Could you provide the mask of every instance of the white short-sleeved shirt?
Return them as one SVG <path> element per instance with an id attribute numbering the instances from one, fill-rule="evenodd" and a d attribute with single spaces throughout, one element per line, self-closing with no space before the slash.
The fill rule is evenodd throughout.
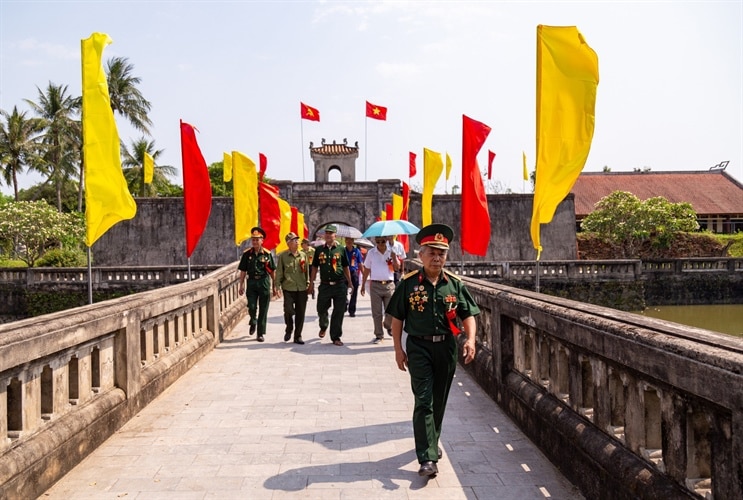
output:
<path id="1" fill-rule="evenodd" d="M 396 256 L 403 260 L 407 258 L 407 257 L 403 244 L 398 240 L 394 240 L 392 244 L 392 248 L 395 252 Z M 388 248 L 390 245 L 388 241 L 388 243 Z"/>
<path id="2" fill-rule="evenodd" d="M 386 281 L 393 280 L 394 277 L 393 270 L 391 270 L 387 261 L 391 258 L 391 251 L 388 247 L 384 254 L 380 253 L 376 247 L 374 247 L 368 251 L 364 262 L 364 267 L 370 270 L 369 279 L 373 281 Z"/>

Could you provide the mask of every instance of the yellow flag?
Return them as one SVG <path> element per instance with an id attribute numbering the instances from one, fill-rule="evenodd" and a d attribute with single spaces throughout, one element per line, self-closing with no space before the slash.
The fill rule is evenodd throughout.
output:
<path id="1" fill-rule="evenodd" d="M 440 153 L 424 148 L 424 183 L 422 197 L 422 225 L 426 226 L 432 223 L 432 200 L 434 188 L 440 177 L 444 167 L 441 155 Z"/>
<path id="2" fill-rule="evenodd" d="M 86 209 L 86 246 L 91 247 L 110 227 L 123 220 L 132 219 L 136 214 L 136 204 L 130 193 L 121 167 L 120 142 L 111 107 L 106 77 L 101 61 L 103 49 L 112 41 L 108 35 L 103 33 L 94 33 L 87 39 L 81 40 L 82 74 L 82 109 L 84 176 Z"/>
<path id="3" fill-rule="evenodd" d="M 223 156 L 223 182 L 230 182 L 232 179 L 232 156 L 224 151 Z"/>
<path id="4" fill-rule="evenodd" d="M 386 211 L 384 210 L 382 210 L 380 214 L 380 220 L 385 221 L 383 220 L 388 220 L 387 217 Z"/>
<path id="5" fill-rule="evenodd" d="M 304 215 L 302 212 L 298 212 L 297 215 L 297 233 L 299 237 L 300 235 L 300 239 L 307 238 L 308 236 L 304 228 Z"/>
<path id="6" fill-rule="evenodd" d="M 537 29 L 537 62 L 536 179 L 530 232 L 538 261 L 541 254 L 540 225 L 551 222 L 558 205 L 569 193 L 584 166 L 588 156 L 594 132 L 596 92 L 599 79 L 597 55 L 588 45 L 576 27 L 554 27 L 539 25 Z"/>
<path id="7" fill-rule="evenodd" d="M 400 220 L 402 214 L 403 208 L 403 196 L 392 193 L 392 206 L 393 210 L 392 219 L 395 220 Z"/>
<path id="8" fill-rule="evenodd" d="M 250 237 L 250 229 L 258 224 L 258 180 L 256 166 L 252 159 L 237 151 L 232 151 L 233 181 L 234 210 L 235 228 L 235 242 L 237 246 Z"/>
<path id="9" fill-rule="evenodd" d="M 522 151 L 523 169 L 523 177 L 524 181 L 528 181 L 529 180 L 529 176 L 527 166 L 527 162 L 525 152 Z"/>
<path id="10" fill-rule="evenodd" d="M 278 246 L 276 248 L 276 252 L 279 253 L 289 248 L 285 241 L 285 237 L 291 230 L 291 224 L 292 216 L 291 207 L 288 202 L 280 198 L 278 199 L 280 215 L 280 227 L 279 234 L 280 238 Z"/>
<path id="11" fill-rule="evenodd" d="M 446 155 L 446 169 L 445 180 L 449 180 L 452 167 L 452 161 L 447 151 Z"/>
<path id="12" fill-rule="evenodd" d="M 151 184 L 153 179 L 154 173 L 154 159 L 149 153 L 145 152 L 144 155 L 144 184 Z"/>

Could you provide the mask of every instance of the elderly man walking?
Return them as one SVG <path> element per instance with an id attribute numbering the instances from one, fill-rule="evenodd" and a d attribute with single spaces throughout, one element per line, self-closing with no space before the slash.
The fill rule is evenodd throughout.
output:
<path id="1" fill-rule="evenodd" d="M 263 342 L 266 333 L 267 315 L 271 291 L 271 281 L 275 276 L 274 272 L 276 268 L 273 257 L 270 252 L 263 247 L 263 243 L 266 233 L 261 227 L 252 227 L 251 232 L 251 247 L 242 254 L 238 267 L 240 273 L 238 294 L 242 295 L 245 289 L 244 282 L 247 277 L 247 286 L 246 293 L 250 325 L 249 334 L 253 335 L 257 331 L 257 342 Z"/>
<path id="2" fill-rule="evenodd" d="M 367 281 L 371 281 L 369 289 L 371 303 L 372 317 L 374 325 L 374 337 L 371 342 L 378 344 L 384 340 L 384 330 L 391 334 L 392 315 L 384 313 L 395 290 L 394 273 L 399 267 L 399 261 L 391 246 L 387 246 L 387 239 L 383 236 L 375 238 L 375 247 L 368 251 L 364 263 L 361 291 L 362 297 L 365 293 L 365 288 Z"/>
<path id="3" fill-rule="evenodd" d="M 284 237 L 289 248 L 277 256 L 278 260 L 274 285 L 275 291 L 279 294 L 283 294 L 283 304 L 285 327 L 284 342 L 290 341 L 293 333 L 294 337 L 293 343 L 304 344 L 302 334 L 308 297 L 309 283 L 309 273 L 310 263 L 306 254 L 299 247 L 299 238 L 295 233 L 291 232 Z"/>
<path id="4" fill-rule="evenodd" d="M 329 325 L 330 328 L 330 338 L 334 345 L 343 347 L 342 336 L 342 327 L 347 301 L 348 288 L 352 282 L 344 249 L 335 239 L 337 230 L 336 226 L 328 225 L 325 229 L 325 244 L 316 249 L 311 269 L 310 284 L 310 292 L 314 291 L 314 282 L 319 269 L 320 277 L 320 284 L 317 297 L 317 309 L 320 329 L 319 337 L 324 338 Z M 329 311 L 332 302 L 332 316 L 329 321 Z"/>
<path id="5" fill-rule="evenodd" d="M 387 313 L 393 315 L 392 330 L 396 362 L 400 370 L 409 370 L 414 398 L 413 425 L 416 454 L 420 465 L 419 476 L 432 477 L 438 473 L 437 462 L 442 455 L 439 443 L 445 409 L 458 358 L 458 344 L 456 338 L 460 331 L 456 323 L 457 318 L 461 319 L 466 339 L 461 350 L 466 364 L 474 359 L 476 351 L 476 316 L 480 311 L 472 296 L 458 277 L 444 270 L 448 250 L 454 236 L 453 230 L 448 226 L 441 224 L 432 224 L 423 228 L 415 237 L 420 246 L 419 257 L 423 264 L 423 269 L 411 272 L 403 276 L 387 308 Z M 407 335 L 403 341 L 403 330 Z"/>

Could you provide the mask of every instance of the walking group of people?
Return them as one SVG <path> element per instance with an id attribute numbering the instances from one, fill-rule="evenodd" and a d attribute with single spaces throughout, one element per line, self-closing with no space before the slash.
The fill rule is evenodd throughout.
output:
<path id="1" fill-rule="evenodd" d="M 320 283 L 317 295 L 317 309 L 321 339 L 329 333 L 333 345 L 342 346 L 342 325 L 345 312 L 355 317 L 358 287 L 364 296 L 368 281 L 374 327 L 373 343 L 383 342 L 385 330 L 393 340 L 396 364 L 400 370 L 409 371 L 414 399 L 413 424 L 416 454 L 420 465 L 419 476 L 432 477 L 438 473 L 437 462 L 443 456 L 439 442 L 444 413 L 458 358 L 457 334 L 463 333 L 467 337 L 461 349 L 465 364 L 475 358 L 476 317 L 480 311 L 472 296 L 460 279 L 444 269 L 449 247 L 454 238 L 453 230 L 444 224 L 430 224 L 415 235 L 423 268 L 404 274 L 405 250 L 399 242 L 381 236 L 374 239 L 375 246 L 363 257 L 351 238 L 346 238 L 345 248 L 336 239 L 337 228 L 332 224 L 325 227 L 324 244 L 313 250 L 306 239 L 299 250 L 299 236 L 290 232 L 286 237 L 288 249 L 277 256 L 277 264 L 271 253 L 262 247 L 265 231 L 259 227 L 251 229 L 251 248 L 244 252 L 238 266 L 240 272 L 239 295 L 246 289 L 251 335 L 257 332 L 257 340 L 263 343 L 266 332 L 267 309 L 271 294 L 284 298 L 285 340 L 304 345 L 302 334 L 308 295 L 315 296 L 315 281 L 319 272 Z"/>

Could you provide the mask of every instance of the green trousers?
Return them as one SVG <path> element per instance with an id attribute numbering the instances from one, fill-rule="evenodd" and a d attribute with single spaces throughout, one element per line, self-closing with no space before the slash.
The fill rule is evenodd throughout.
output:
<path id="1" fill-rule="evenodd" d="M 457 344 L 453 335 L 448 335 L 446 340 L 437 343 L 415 338 L 409 335 L 406 344 L 406 348 L 412 391 L 414 395 L 413 427 L 416 452 L 419 463 L 427 461 L 438 462 L 438 447 L 447 399 L 455 371 L 457 360 Z"/>
<path id="2" fill-rule="evenodd" d="M 250 326 L 257 325 L 257 336 L 265 336 L 266 332 L 268 307 L 270 300 L 270 278 L 267 277 L 259 280 L 248 279 L 246 294 L 248 307 L 248 311 L 250 318 Z"/>
<path id="3" fill-rule="evenodd" d="M 320 284 L 317 299 L 317 310 L 319 321 L 320 330 L 326 330 L 330 325 L 330 337 L 333 341 L 341 339 L 342 333 L 342 325 L 347 302 L 347 286 L 344 280 L 333 285 Z M 332 303 L 333 310 L 329 321 L 329 309 Z"/>

